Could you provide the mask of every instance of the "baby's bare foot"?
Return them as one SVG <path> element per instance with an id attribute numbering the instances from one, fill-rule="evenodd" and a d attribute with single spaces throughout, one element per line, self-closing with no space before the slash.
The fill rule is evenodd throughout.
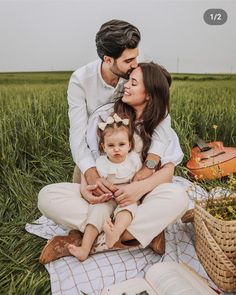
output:
<path id="1" fill-rule="evenodd" d="M 69 243 L 68 248 L 69 252 L 74 256 L 80 261 L 83 261 L 87 259 L 89 254 L 88 249 L 84 249 L 83 247 L 78 247 L 74 245 L 70 244 Z"/>
<path id="2" fill-rule="evenodd" d="M 103 229 L 105 233 L 105 237 L 106 245 L 109 247 L 107 248 L 112 248 L 117 241 L 119 240 L 119 236 L 117 234 L 115 230 L 114 224 L 112 222 L 110 218 L 106 220 L 104 224 Z"/>

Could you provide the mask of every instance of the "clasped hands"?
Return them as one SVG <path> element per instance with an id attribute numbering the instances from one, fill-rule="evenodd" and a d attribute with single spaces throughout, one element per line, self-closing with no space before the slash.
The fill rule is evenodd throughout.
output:
<path id="1" fill-rule="evenodd" d="M 88 202 L 92 204 L 96 204 L 106 202 L 112 199 L 114 199 L 120 207 L 123 207 L 129 205 L 138 201 L 144 194 L 143 188 L 143 184 L 140 184 L 139 181 L 149 176 L 145 168 L 143 172 L 144 177 L 142 179 L 142 169 L 138 171 L 134 177 L 132 182 L 128 184 L 115 185 L 110 182 L 106 179 L 102 177 L 99 177 L 97 173 L 95 168 L 90 168 L 94 170 L 87 174 L 86 184 L 84 184 L 81 190 L 83 196 Z"/>

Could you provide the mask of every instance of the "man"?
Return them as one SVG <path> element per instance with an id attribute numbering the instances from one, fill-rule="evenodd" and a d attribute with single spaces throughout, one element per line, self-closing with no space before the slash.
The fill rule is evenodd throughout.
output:
<path id="1" fill-rule="evenodd" d="M 96 46 L 98 55 L 101 59 L 91 63 L 80 68 L 73 73 L 70 80 L 68 90 L 69 117 L 70 123 L 70 143 L 73 159 L 76 164 L 72 181 L 80 183 L 80 171 L 84 174 L 88 184 L 96 184 L 100 178 L 96 170 L 94 160 L 85 140 L 85 136 L 88 119 L 92 112 L 98 107 L 113 100 L 115 94 L 121 90 L 125 81 L 133 69 L 137 67 L 138 46 L 141 38 L 139 30 L 134 26 L 127 22 L 120 20 L 112 20 L 103 24 L 96 35 Z M 98 186 L 102 189 L 97 189 L 97 196 L 103 192 L 110 192 L 107 188 L 109 184 L 106 182 L 104 187 L 104 179 Z"/>

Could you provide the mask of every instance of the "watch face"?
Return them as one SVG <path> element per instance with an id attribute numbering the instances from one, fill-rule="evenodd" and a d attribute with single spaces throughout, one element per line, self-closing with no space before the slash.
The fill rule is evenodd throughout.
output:
<path id="1" fill-rule="evenodd" d="M 146 167 L 150 169 L 155 169 L 156 165 L 156 163 L 152 160 L 147 160 L 145 163 Z"/>

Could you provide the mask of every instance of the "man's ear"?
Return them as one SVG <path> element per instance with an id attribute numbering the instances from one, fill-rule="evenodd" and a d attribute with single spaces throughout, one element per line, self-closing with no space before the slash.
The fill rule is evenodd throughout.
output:
<path id="1" fill-rule="evenodd" d="M 104 55 L 103 59 L 105 63 L 106 63 L 110 66 L 113 65 L 114 61 L 114 58 L 113 58 L 109 56 Z"/>

